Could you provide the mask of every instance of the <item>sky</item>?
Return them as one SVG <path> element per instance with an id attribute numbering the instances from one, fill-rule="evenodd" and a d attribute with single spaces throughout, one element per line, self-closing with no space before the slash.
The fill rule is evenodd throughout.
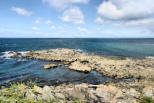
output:
<path id="1" fill-rule="evenodd" d="M 0 37 L 5 38 L 9 37 L 10 38 L 154 38 L 154 0 L 0 0 Z"/>

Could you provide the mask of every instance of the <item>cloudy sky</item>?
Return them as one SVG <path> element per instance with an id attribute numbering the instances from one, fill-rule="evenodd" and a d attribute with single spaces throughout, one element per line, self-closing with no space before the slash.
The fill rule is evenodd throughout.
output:
<path id="1" fill-rule="evenodd" d="M 23 38 L 32 37 L 41 37 L 45 38 L 58 37 L 63 37 L 67 38 L 72 37 L 72 38 L 79 37 L 90 37 L 115 38 L 138 37 L 142 37 L 149 38 L 154 37 L 154 0 L 0 0 L 0 37 L 25 37 Z"/>

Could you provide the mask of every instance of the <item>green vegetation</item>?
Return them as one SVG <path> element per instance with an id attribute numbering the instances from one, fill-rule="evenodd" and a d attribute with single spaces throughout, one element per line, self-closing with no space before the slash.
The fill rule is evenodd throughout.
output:
<path id="1" fill-rule="evenodd" d="M 22 83 L 12 83 L 9 84 L 8 83 L 9 87 L 1 87 L 0 92 L 0 103 L 59 103 L 59 100 L 58 97 L 56 101 L 52 100 L 48 101 L 44 100 L 37 100 L 29 98 L 26 97 L 26 92 L 29 90 L 33 89 L 36 85 L 36 83 L 31 81 L 27 82 L 26 84 L 21 82 Z M 79 100 L 76 100 L 72 101 L 72 103 L 84 103 L 83 101 Z M 62 101 L 65 103 L 68 103 L 64 101 Z"/>
<path id="2" fill-rule="evenodd" d="M 154 103 L 154 99 L 153 101 L 152 98 L 147 97 L 143 97 L 143 99 L 142 97 L 140 103 Z"/>
<path id="3" fill-rule="evenodd" d="M 112 57 L 112 58 L 109 59 L 113 60 L 120 60 L 118 58 Z"/>
<path id="4" fill-rule="evenodd" d="M 11 86 L 8 88 L 2 87 L 0 91 L 0 103 L 44 103 L 41 101 L 36 101 L 32 99 L 28 99 L 25 97 L 25 93 L 26 89 L 30 89 L 36 84 L 32 82 L 28 82 L 26 85 L 23 83 L 18 83 L 8 84 Z M 29 86 L 26 86 L 27 85 Z"/>
<path id="5" fill-rule="evenodd" d="M 85 103 L 81 100 L 75 100 L 71 103 Z"/>

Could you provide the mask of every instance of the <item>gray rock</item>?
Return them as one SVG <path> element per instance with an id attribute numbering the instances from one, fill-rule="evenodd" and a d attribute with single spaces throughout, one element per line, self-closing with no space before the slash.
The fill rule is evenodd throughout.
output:
<path id="1" fill-rule="evenodd" d="M 57 97 L 57 98 L 65 100 L 65 96 L 61 93 L 55 93 L 55 97 Z"/>
<path id="2" fill-rule="evenodd" d="M 29 100 L 30 99 L 37 100 L 37 96 L 34 94 L 33 90 L 29 89 L 28 91 L 27 89 L 26 96 Z"/>
<path id="3" fill-rule="evenodd" d="M 148 97 L 152 98 L 154 101 L 154 88 L 150 86 L 148 86 L 143 89 L 143 94 Z"/>

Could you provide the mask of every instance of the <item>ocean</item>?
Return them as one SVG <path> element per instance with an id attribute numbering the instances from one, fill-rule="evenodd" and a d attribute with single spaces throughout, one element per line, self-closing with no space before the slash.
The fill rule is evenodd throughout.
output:
<path id="1" fill-rule="evenodd" d="M 80 50 L 86 53 L 93 54 L 95 54 L 103 56 L 126 57 L 137 58 L 142 58 L 152 56 L 154 56 L 154 39 L 148 39 L 143 38 L 137 39 L 114 39 L 92 38 L 62 38 L 52 38 L 54 39 L 48 38 L 43 38 L 45 39 L 37 38 L 26 38 L 22 39 L 16 38 L 0 38 L 0 85 L 12 81 L 23 80 L 28 80 L 30 79 L 37 80 L 37 82 L 44 84 L 52 84 L 68 82 L 72 82 L 76 83 L 81 82 L 86 82 L 90 83 L 95 84 L 101 83 L 112 79 L 112 78 L 105 77 L 102 75 L 94 71 L 90 73 L 81 73 L 69 70 L 67 68 L 63 67 L 59 67 L 56 69 L 47 70 L 43 69 L 43 65 L 48 64 L 48 62 L 36 60 L 32 60 L 26 59 L 22 60 L 22 62 L 17 59 L 3 58 L 3 55 L 7 55 L 8 50 L 9 51 L 16 51 L 21 52 L 33 50 L 53 49 L 62 48 L 66 48 Z"/>

